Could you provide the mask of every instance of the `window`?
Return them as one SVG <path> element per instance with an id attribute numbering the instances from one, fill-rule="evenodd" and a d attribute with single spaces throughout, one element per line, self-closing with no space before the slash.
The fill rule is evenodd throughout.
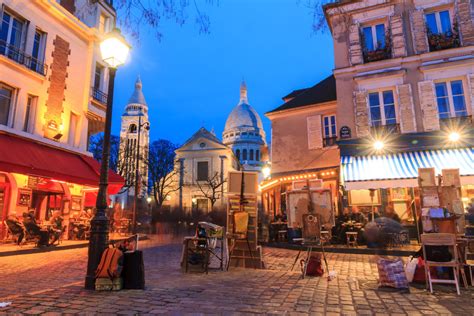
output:
<path id="1" fill-rule="evenodd" d="M 26 21 L 8 12 L 4 11 L 2 19 L 2 26 L 0 32 L 0 53 L 7 55 L 10 58 L 16 61 L 21 61 L 19 60 L 23 58 L 23 54 L 20 54 L 19 51 L 24 49 L 26 34 Z"/>
<path id="2" fill-rule="evenodd" d="M 376 126 L 396 124 L 396 115 L 393 91 L 389 90 L 384 91 L 369 93 L 369 105 L 371 122 L 372 126 Z"/>
<path id="3" fill-rule="evenodd" d="M 131 133 L 137 133 L 137 125 L 133 124 L 132 123 L 129 127 L 129 128 L 128 132 Z"/>
<path id="4" fill-rule="evenodd" d="M 200 161 L 202 162 L 197 162 L 197 181 L 207 181 L 208 179 L 208 171 L 209 173 L 208 166 L 208 162 L 206 161 Z"/>
<path id="5" fill-rule="evenodd" d="M 324 130 L 324 137 L 327 138 L 336 137 L 336 116 L 334 115 L 329 115 L 331 116 L 326 116 L 323 118 Z"/>
<path id="6" fill-rule="evenodd" d="M 385 42 L 385 28 L 384 24 L 379 24 L 363 27 L 362 30 L 363 38 L 366 51 L 373 51 L 385 48 L 386 43 Z"/>
<path id="7" fill-rule="evenodd" d="M 242 160 L 245 161 L 247 160 L 247 149 L 243 149 L 242 156 Z"/>
<path id="8" fill-rule="evenodd" d="M 37 97 L 35 96 L 28 95 L 27 102 L 25 110 L 25 116 L 23 128 L 23 131 L 31 133 L 33 132 L 35 121 L 34 116 L 35 118 L 36 107 L 37 101 Z"/>
<path id="9" fill-rule="evenodd" d="M 463 84 L 462 80 L 453 80 L 455 81 L 440 82 L 435 84 L 436 96 L 438 106 L 439 118 L 441 119 L 453 117 L 460 117 L 467 116 L 467 112 L 466 107 L 463 89 Z"/>
<path id="10" fill-rule="evenodd" d="M 78 126 L 79 116 L 71 112 L 70 117 L 69 131 L 68 140 L 68 144 L 72 146 L 75 146 L 76 142 L 75 140 L 76 136 L 76 132 L 78 128 Z"/>
<path id="11" fill-rule="evenodd" d="M 103 14 L 101 14 L 99 18 L 99 32 L 103 33 L 107 33 L 109 30 L 109 18 Z"/>
<path id="12" fill-rule="evenodd" d="M 209 209 L 208 210 L 209 203 L 208 199 L 206 199 L 198 198 L 196 201 L 196 205 L 197 209 L 201 211 L 206 214 L 208 213 Z"/>
<path id="13" fill-rule="evenodd" d="M 32 56 L 33 58 L 31 62 L 31 69 L 37 72 L 43 73 L 44 70 L 39 67 L 45 67 L 43 66 L 44 56 L 45 50 L 46 34 L 36 29 L 34 38 Z"/>
<path id="14" fill-rule="evenodd" d="M 101 86 L 102 76 L 104 68 L 103 66 L 97 63 L 96 64 L 94 78 L 94 89 L 99 90 L 100 90 Z"/>
<path id="15" fill-rule="evenodd" d="M 258 150 L 256 150 L 255 159 L 256 161 L 260 161 L 260 151 Z"/>
<path id="16" fill-rule="evenodd" d="M 249 160 L 253 161 L 254 159 L 254 150 L 252 149 L 250 149 L 249 154 Z"/>
<path id="17" fill-rule="evenodd" d="M 449 10 L 442 11 L 429 13 L 425 15 L 428 32 L 431 34 L 448 34 L 452 33 L 451 22 Z"/>
<path id="18" fill-rule="evenodd" d="M 236 157 L 236 158 L 240 160 L 240 151 L 238 148 L 235 153 Z"/>
<path id="19" fill-rule="evenodd" d="M 3 125 L 8 125 L 12 106 L 13 103 L 14 89 L 6 85 L 0 83 L 0 124 Z"/>

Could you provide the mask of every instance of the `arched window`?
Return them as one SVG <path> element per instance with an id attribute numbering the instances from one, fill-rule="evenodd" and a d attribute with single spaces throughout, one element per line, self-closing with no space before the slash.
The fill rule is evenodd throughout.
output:
<path id="1" fill-rule="evenodd" d="M 128 132 L 131 133 L 137 133 L 137 125 L 133 124 L 132 123 L 129 127 L 129 128 Z"/>
<path id="2" fill-rule="evenodd" d="M 249 154 L 249 160 L 251 160 L 251 162 L 254 158 L 254 150 L 252 149 L 250 149 Z"/>
<path id="3" fill-rule="evenodd" d="M 235 153 L 235 154 L 238 160 L 239 159 L 240 161 L 240 149 L 237 149 Z"/>
<path id="4" fill-rule="evenodd" d="M 255 159 L 256 161 L 260 161 L 260 151 L 258 150 L 256 150 Z"/>
<path id="5" fill-rule="evenodd" d="M 242 160 L 245 161 L 247 160 L 247 149 L 243 149 Z"/>

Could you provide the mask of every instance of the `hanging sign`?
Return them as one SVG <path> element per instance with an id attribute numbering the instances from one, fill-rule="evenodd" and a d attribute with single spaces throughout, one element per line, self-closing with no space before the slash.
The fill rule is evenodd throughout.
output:
<path id="1" fill-rule="evenodd" d="M 351 138 L 351 129 L 347 126 L 343 126 L 340 128 L 340 132 L 339 135 L 341 139 L 346 139 Z"/>

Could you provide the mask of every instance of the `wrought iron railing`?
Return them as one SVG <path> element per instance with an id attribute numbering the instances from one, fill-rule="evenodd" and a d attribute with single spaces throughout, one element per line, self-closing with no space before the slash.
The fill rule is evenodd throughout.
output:
<path id="1" fill-rule="evenodd" d="M 440 126 L 443 128 L 458 128 L 463 126 L 472 124 L 472 116 L 466 115 L 464 116 L 460 116 L 440 119 Z"/>
<path id="2" fill-rule="evenodd" d="M 93 99 L 102 104 L 106 106 L 107 102 L 108 95 L 103 92 L 97 88 L 96 87 L 92 87 L 91 90 L 91 94 Z"/>
<path id="3" fill-rule="evenodd" d="M 323 147 L 327 147 L 336 145 L 337 137 L 335 136 L 333 137 L 327 137 L 323 138 Z"/>
<path id="4" fill-rule="evenodd" d="M 373 126 L 371 128 L 371 133 L 377 135 L 385 135 L 395 133 L 400 133 L 400 125 L 397 123 L 393 124 L 392 124 Z"/>
<path id="5" fill-rule="evenodd" d="M 5 56 L 10 59 L 26 67 L 31 70 L 44 76 L 46 75 L 48 67 L 45 63 L 31 56 L 26 54 L 23 50 L 19 49 L 19 48 L 9 44 L 2 40 L 0 40 L 0 54 Z"/>

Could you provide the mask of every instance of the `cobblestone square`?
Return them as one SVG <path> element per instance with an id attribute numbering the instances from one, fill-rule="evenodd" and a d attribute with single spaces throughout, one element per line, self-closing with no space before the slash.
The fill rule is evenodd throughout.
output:
<path id="1" fill-rule="evenodd" d="M 264 248 L 266 270 L 242 269 L 231 269 L 228 273 L 212 269 L 208 275 L 197 273 L 182 273 L 179 267 L 181 243 L 153 238 L 142 243 L 144 247 L 146 271 L 146 290 L 125 290 L 117 292 L 96 292 L 83 289 L 87 248 L 0 258 L 0 302 L 11 301 L 12 305 L 0 309 L 0 314 L 22 313 L 27 314 L 93 314 L 97 313 L 118 314 L 271 314 L 279 315 L 283 314 L 376 315 L 411 315 L 436 314 L 474 315 L 473 290 L 462 288 L 462 296 L 456 296 L 454 288 L 437 286 L 434 295 L 429 294 L 423 286 L 412 287 L 409 295 L 377 287 L 377 270 L 371 255 L 328 254 L 330 269 L 337 270 L 337 278 L 329 282 L 326 277 L 301 279 L 301 274 L 295 266 L 295 271 L 289 271 L 297 251 L 291 250 Z"/>

